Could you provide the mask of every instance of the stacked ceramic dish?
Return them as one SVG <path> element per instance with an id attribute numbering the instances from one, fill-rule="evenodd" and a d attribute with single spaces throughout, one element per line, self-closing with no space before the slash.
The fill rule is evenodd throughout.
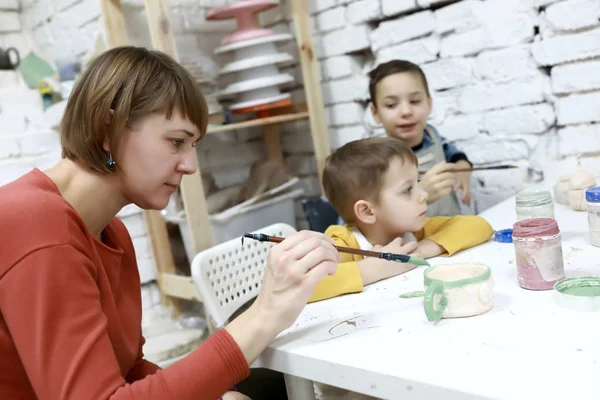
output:
<path id="1" fill-rule="evenodd" d="M 207 20 L 237 19 L 237 30 L 223 39 L 220 46 L 215 50 L 216 54 L 232 53 L 232 61 L 226 64 L 219 72 L 220 77 L 234 74 L 234 81 L 217 93 L 218 98 L 227 103 L 227 107 L 236 113 L 241 113 L 265 110 L 291 104 L 291 95 L 280 91 L 280 86 L 294 82 L 293 76 L 286 73 L 280 73 L 278 67 L 294 60 L 290 54 L 278 51 L 277 44 L 294 39 L 289 33 L 277 33 L 272 30 L 258 26 L 256 14 L 278 6 L 278 2 L 273 0 L 240 0 L 228 6 L 212 9 L 206 16 Z"/>
<path id="2" fill-rule="evenodd" d="M 218 90 L 217 83 L 215 80 L 206 74 L 201 64 L 201 60 L 182 58 L 181 63 L 191 74 L 200 86 L 207 102 L 210 115 L 218 114 L 223 112 L 223 108 L 219 103 L 216 94 Z"/>

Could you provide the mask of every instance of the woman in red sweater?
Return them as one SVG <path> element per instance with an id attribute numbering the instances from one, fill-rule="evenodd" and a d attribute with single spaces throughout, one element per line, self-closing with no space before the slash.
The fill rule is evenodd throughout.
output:
<path id="1" fill-rule="evenodd" d="M 0 363 L 0 399 L 175 399 L 214 400 L 249 374 L 249 366 L 277 334 L 293 323 L 323 276 L 334 273 L 339 256 L 330 239 L 313 231 L 297 233 L 271 249 L 260 294 L 252 306 L 227 326 L 213 334 L 203 345 L 182 360 L 163 370 L 143 359 L 142 349 L 140 284 L 133 245 L 125 227 L 115 216 L 123 206 L 133 203 L 144 209 L 162 210 L 185 176 L 196 171 L 195 143 L 207 132 L 207 109 L 205 101 L 193 79 L 181 66 L 164 54 L 133 47 L 123 47 L 104 52 L 86 69 L 71 93 L 61 124 L 63 159 L 55 166 L 43 172 L 37 169 L 0 188 Z"/>

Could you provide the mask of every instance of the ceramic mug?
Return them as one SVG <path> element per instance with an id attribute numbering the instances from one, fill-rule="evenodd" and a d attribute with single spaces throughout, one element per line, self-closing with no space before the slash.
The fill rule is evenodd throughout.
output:
<path id="1" fill-rule="evenodd" d="M 4 50 L 0 48 L 0 70 L 13 70 L 17 68 L 20 63 L 20 56 L 18 51 L 13 47 Z M 10 54 L 13 53 L 14 55 L 14 63 L 12 62 Z"/>
<path id="2" fill-rule="evenodd" d="M 473 316 L 485 313 L 493 307 L 493 279 L 489 266 L 477 263 L 458 263 L 432 266 L 424 271 L 424 283 L 425 287 L 424 304 L 425 313 L 429 321 L 435 321 L 445 318 L 453 318 Z"/>

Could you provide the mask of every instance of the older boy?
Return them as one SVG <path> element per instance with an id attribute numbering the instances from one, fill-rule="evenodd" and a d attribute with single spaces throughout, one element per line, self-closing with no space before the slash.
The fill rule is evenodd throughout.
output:
<path id="1" fill-rule="evenodd" d="M 465 154 L 440 136 L 436 129 L 427 123 L 432 107 L 432 101 L 425 75 L 420 67 L 408 61 L 402 60 L 393 60 L 380 65 L 369 73 L 370 80 L 369 87 L 371 99 L 371 111 L 376 122 L 382 124 L 388 136 L 404 141 L 417 155 L 420 169 L 429 171 L 421 177 L 421 185 L 428 194 L 428 217 L 443 215 L 449 216 L 461 214 L 460 205 L 455 191 L 462 190 L 462 202 L 469 206 L 471 201 L 470 182 L 470 172 L 453 173 L 455 168 L 468 169 L 472 167 Z"/>

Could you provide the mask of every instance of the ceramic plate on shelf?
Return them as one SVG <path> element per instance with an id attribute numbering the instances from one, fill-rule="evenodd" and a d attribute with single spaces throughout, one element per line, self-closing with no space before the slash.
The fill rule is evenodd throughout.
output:
<path id="1" fill-rule="evenodd" d="M 266 104 L 273 103 L 287 99 L 291 97 L 291 94 L 285 93 L 280 95 L 264 98 L 260 98 L 253 100 L 246 101 L 237 103 L 234 103 L 227 107 L 232 110 L 236 110 L 249 107 L 254 107 L 260 105 Z"/>
<path id="2" fill-rule="evenodd" d="M 242 0 L 225 7 L 218 7 L 210 10 L 206 15 L 206 20 L 218 20 L 238 18 L 240 16 L 247 13 L 254 13 L 264 11 L 279 6 L 279 2 L 274 0 Z"/>
<path id="3" fill-rule="evenodd" d="M 250 39 L 236 42 L 219 47 L 214 50 L 214 54 L 220 54 L 231 51 L 246 47 L 267 43 L 285 41 L 294 39 L 292 35 L 287 33 L 282 33 Z"/>
<path id="4" fill-rule="evenodd" d="M 284 53 L 277 53 L 275 54 L 270 54 L 264 55 L 238 60 L 225 65 L 219 72 L 220 75 L 263 66 L 267 65 L 271 65 L 284 63 L 293 61 L 294 59 L 290 54 Z"/>
<path id="5" fill-rule="evenodd" d="M 292 75 L 283 73 L 278 75 L 247 80 L 239 82 L 236 82 L 228 86 L 222 91 L 216 94 L 219 97 L 229 96 L 235 94 L 272 86 L 277 86 L 295 81 Z"/>

